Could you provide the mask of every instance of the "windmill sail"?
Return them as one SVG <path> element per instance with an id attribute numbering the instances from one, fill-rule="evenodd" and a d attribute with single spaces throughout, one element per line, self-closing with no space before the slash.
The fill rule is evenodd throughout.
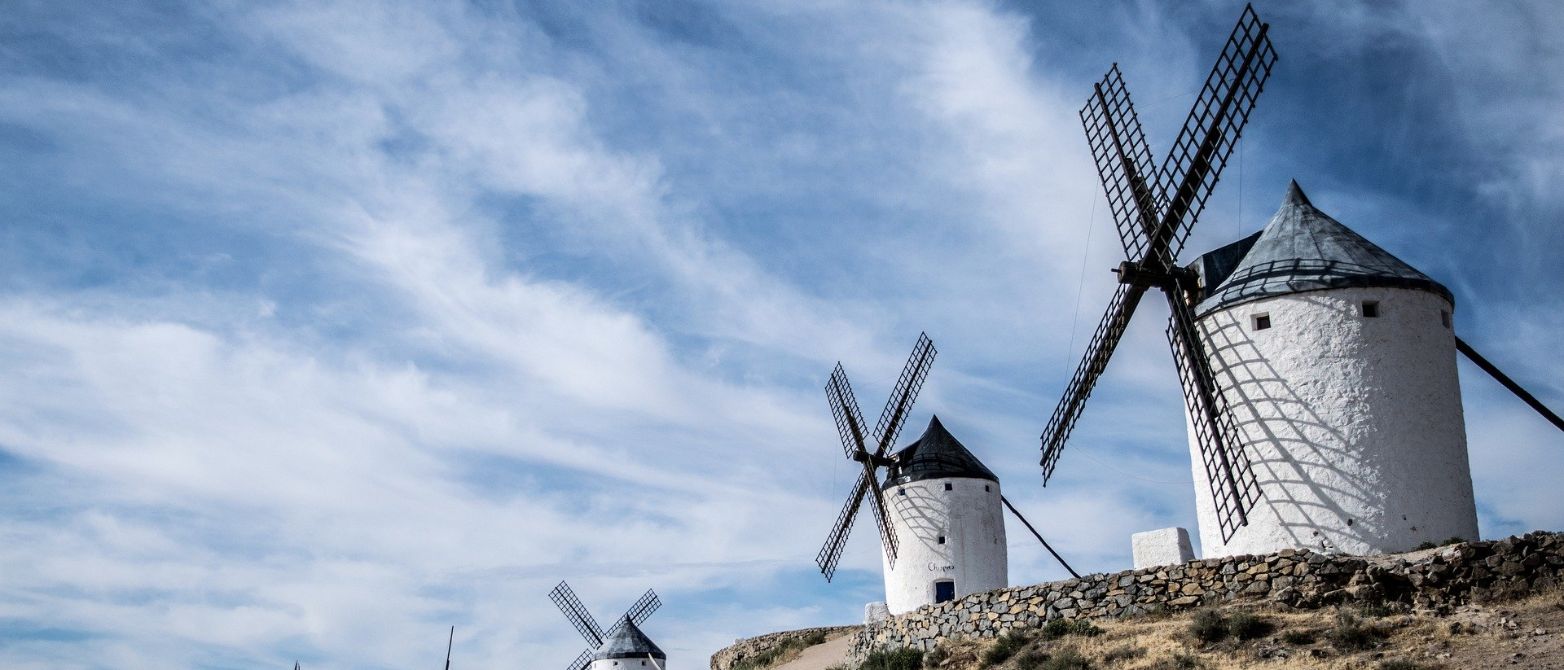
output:
<path id="1" fill-rule="evenodd" d="M 1150 168 L 1150 151 L 1117 65 L 1098 83 L 1079 115 L 1127 256 L 1118 271 L 1120 284 L 1043 433 L 1041 462 L 1045 484 L 1051 478 L 1065 444 L 1147 288 L 1160 288 L 1167 296 L 1171 311 L 1168 333 L 1202 458 L 1214 491 L 1224 541 L 1247 522 L 1247 511 L 1260 495 L 1217 384 L 1209 370 L 1208 359 L 1185 300 L 1194 287 L 1175 260 L 1215 186 L 1269 76 L 1277 56 L 1268 36 L 1268 24 L 1261 22 L 1252 7 L 1246 5 L 1159 171 Z"/>
<path id="2" fill-rule="evenodd" d="M 921 333 L 873 430 L 866 433 L 861 412 L 841 364 L 837 364 L 824 390 L 847 458 L 861 463 L 863 469 L 816 558 L 817 564 L 827 581 L 832 580 L 854 521 L 867 496 L 887 562 L 894 567 L 898 552 L 898 538 L 888 516 L 877 470 L 888 464 L 885 454 L 892 448 L 925 381 L 937 352 L 927 333 Z M 876 441 L 872 453 L 866 441 L 866 435 Z"/>

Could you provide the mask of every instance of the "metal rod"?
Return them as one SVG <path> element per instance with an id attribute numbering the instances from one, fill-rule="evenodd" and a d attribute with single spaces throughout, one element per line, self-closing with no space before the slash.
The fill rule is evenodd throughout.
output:
<path id="1" fill-rule="evenodd" d="M 1008 499 L 1001 495 L 1001 499 L 1004 504 L 1025 526 L 1040 542 L 1049 553 L 1075 578 L 1080 578 L 1080 575 L 1074 571 L 1068 563 L 1061 557 L 1026 519 Z"/>
<path id="2" fill-rule="evenodd" d="M 1556 427 L 1564 432 L 1564 419 L 1550 409 L 1486 359 L 1479 354 L 1467 342 L 1456 336 L 1456 348 L 1478 366 L 1493 377 L 1506 388 L 1539 413 Z"/>
<path id="3" fill-rule="evenodd" d="M 454 625 L 452 625 L 448 639 L 448 648 L 445 666 L 445 670 L 450 670 L 450 664 L 452 645 L 454 638 Z"/>

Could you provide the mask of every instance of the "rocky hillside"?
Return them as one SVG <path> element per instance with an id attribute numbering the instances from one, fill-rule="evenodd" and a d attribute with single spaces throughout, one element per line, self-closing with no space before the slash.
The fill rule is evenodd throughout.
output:
<path id="1" fill-rule="evenodd" d="M 1474 662 L 1564 668 L 1558 634 L 1564 620 L 1559 589 L 1564 572 L 1564 534 L 1534 533 L 1498 541 L 1461 543 L 1399 555 L 1368 557 L 1333 556 L 1290 550 L 1266 556 L 1239 556 L 992 591 L 910 612 L 850 633 L 851 649 L 834 662 L 846 668 L 1016 668 L 1020 670 L 1077 668 L 1370 667 L 1475 667 Z M 778 666 L 799 653 L 799 636 L 775 635 L 744 641 L 712 657 L 712 670 L 756 670 Z M 792 641 L 787 654 L 767 654 L 771 639 Z M 817 666 L 822 654 L 807 655 Z"/>

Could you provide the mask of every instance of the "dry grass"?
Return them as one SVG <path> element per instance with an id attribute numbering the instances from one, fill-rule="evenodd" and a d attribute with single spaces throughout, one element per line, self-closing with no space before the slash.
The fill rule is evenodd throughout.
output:
<path id="1" fill-rule="evenodd" d="M 1176 670 L 1180 669 L 1233 670 L 1243 668 L 1341 670 L 1364 668 L 1450 670 L 1500 664 L 1515 667 L 1564 669 L 1564 596 L 1554 592 L 1507 604 L 1467 608 L 1447 617 L 1365 611 L 1360 609 L 1301 611 L 1235 605 L 1219 611 L 1230 632 L 1217 641 L 1200 641 L 1191 628 L 1197 613 L 1097 622 L 1101 632 L 1094 635 L 1067 635 L 1051 639 L 1039 630 L 1022 631 L 1003 643 L 1009 653 L 990 654 L 996 640 L 949 640 L 941 645 L 945 659 L 934 667 L 950 670 L 978 670 L 987 666 L 1001 670 L 1024 670 L 1043 667 L 1044 659 L 1064 656 L 1073 659 L 1067 667 L 1103 670 Z"/>

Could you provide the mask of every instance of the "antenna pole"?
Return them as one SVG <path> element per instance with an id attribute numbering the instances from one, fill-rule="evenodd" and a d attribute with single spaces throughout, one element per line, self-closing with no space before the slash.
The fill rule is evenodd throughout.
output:
<path id="1" fill-rule="evenodd" d="M 1025 526 L 1039 541 L 1050 554 L 1075 578 L 1081 578 L 1073 569 L 1046 541 L 1024 517 L 1008 499 L 1001 495 L 1001 499 L 1004 504 Z"/>
<path id="2" fill-rule="evenodd" d="M 1457 349 L 1479 367 L 1488 373 L 1502 385 L 1539 413 L 1560 430 L 1564 430 L 1564 418 L 1560 417 L 1486 359 L 1479 354 L 1468 344 L 1460 338 L 1456 336 L 1456 343 Z"/>
<path id="3" fill-rule="evenodd" d="M 447 656 L 445 666 L 445 670 L 450 670 L 450 662 L 452 646 L 454 639 L 454 625 L 452 625 L 448 639 L 448 645 Z"/>

